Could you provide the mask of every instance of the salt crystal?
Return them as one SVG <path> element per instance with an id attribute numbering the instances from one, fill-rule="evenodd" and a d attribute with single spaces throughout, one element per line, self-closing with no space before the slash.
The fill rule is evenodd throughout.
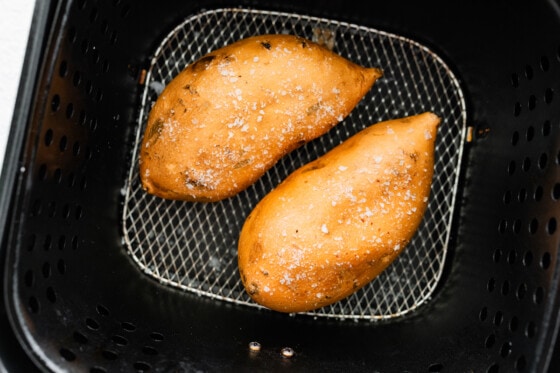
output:
<path id="1" fill-rule="evenodd" d="M 326 234 L 330 232 L 329 231 L 326 225 L 327 224 L 322 224 L 321 229 L 322 232 Z"/>
<path id="2" fill-rule="evenodd" d="M 375 163 L 380 163 L 382 160 L 382 156 L 375 156 L 374 159 Z"/>
<path id="3" fill-rule="evenodd" d="M 424 136 L 426 140 L 428 140 L 432 139 L 432 135 L 430 131 L 426 130 L 424 132 Z"/>
<path id="4" fill-rule="evenodd" d="M 341 171 L 345 171 L 349 168 L 346 166 L 345 166 L 342 165 L 337 168 Z"/>

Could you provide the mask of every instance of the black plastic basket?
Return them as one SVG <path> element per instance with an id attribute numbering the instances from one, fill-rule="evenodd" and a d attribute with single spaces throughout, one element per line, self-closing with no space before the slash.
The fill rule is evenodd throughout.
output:
<path id="1" fill-rule="evenodd" d="M 15 371 L 128 372 L 254 371 L 473 372 L 551 372 L 560 367 L 554 346 L 560 322 L 560 264 L 558 258 L 560 197 L 560 5 L 557 1 L 419 2 L 401 0 L 350 4 L 333 1 L 124 1 L 37 1 L 28 49 L 1 181 L 0 208 L 1 259 L 3 303 L 0 328 L 0 366 Z M 317 19 L 356 29 L 359 34 L 373 29 L 425 47 L 449 67 L 462 93 L 464 122 L 464 134 L 456 167 L 457 183 L 453 185 L 453 210 L 434 215 L 450 213 L 449 233 L 445 242 L 445 258 L 435 286 L 421 304 L 393 317 L 362 319 L 283 314 L 182 287 L 181 281 L 154 280 L 152 265 L 139 266 L 127 237 L 123 212 L 130 208 L 127 191 L 134 166 L 134 142 L 143 124 L 141 112 L 154 55 L 164 39 L 188 18 L 221 9 L 288 15 L 289 20 Z M 390 110 L 370 113 L 367 121 L 401 116 L 425 108 L 413 98 Z M 292 154 L 279 179 L 298 164 L 316 156 L 306 150 Z M 273 184 L 244 192 L 245 213 Z M 272 29 L 282 31 L 288 24 L 265 20 L 266 28 L 247 26 L 245 32 L 253 34 Z M 217 17 L 211 30 L 224 39 L 245 36 L 229 32 Z M 374 88 L 367 99 L 375 103 L 384 98 Z M 200 35 L 207 44 L 196 51 L 221 43 Z M 450 100 L 438 90 L 434 102 Z M 353 59 L 361 59 L 359 52 L 347 50 Z M 235 239 L 237 225 L 225 234 Z M 355 124 L 361 118 L 361 112 L 348 120 Z"/>

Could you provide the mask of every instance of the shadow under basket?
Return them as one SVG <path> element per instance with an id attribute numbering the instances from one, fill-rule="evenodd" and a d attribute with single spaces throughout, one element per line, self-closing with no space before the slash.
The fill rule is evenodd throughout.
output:
<path id="1" fill-rule="evenodd" d="M 552 372 L 560 366 L 556 344 L 560 313 L 558 244 L 560 208 L 560 6 L 556 1 L 487 3 L 482 7 L 434 0 L 426 3 L 398 0 L 376 4 L 343 4 L 333 1 L 164 1 L 69 1 L 38 1 L 1 181 L 0 218 L 3 308 L 0 314 L 8 332 L 0 347 L 0 362 L 9 367 L 22 366 L 22 358 L 41 371 L 102 372 L 344 371 L 357 372 Z M 243 290 L 236 267 L 236 241 L 245 218 L 259 200 L 297 167 L 309 162 L 363 128 L 380 121 L 430 110 L 441 116 L 432 193 L 424 221 L 406 251 L 382 275 L 355 295 L 324 309 L 302 314 L 283 314 L 255 305 Z M 244 37 L 267 33 L 291 33 L 317 41 L 358 64 L 383 68 L 384 74 L 350 115 L 328 133 L 287 155 L 255 184 L 237 196 L 219 203 L 201 204 L 162 200 L 144 193 L 138 179 L 137 151 L 149 109 L 163 88 L 184 67 L 206 53 Z M 5 352 L 18 346 L 22 354 Z"/>

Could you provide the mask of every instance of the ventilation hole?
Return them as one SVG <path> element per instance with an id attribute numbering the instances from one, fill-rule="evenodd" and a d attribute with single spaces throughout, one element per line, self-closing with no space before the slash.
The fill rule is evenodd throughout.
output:
<path id="1" fill-rule="evenodd" d="M 75 176 L 73 172 L 70 172 L 67 177 L 67 184 L 70 188 L 74 186 L 75 184 Z"/>
<path id="2" fill-rule="evenodd" d="M 45 262 L 42 267 L 42 273 L 44 278 L 49 278 L 51 274 L 51 267 L 49 263 L 47 262 Z"/>
<path id="3" fill-rule="evenodd" d="M 77 140 L 73 145 L 72 152 L 74 156 L 78 156 L 80 154 L 81 146 L 80 148 L 80 144 Z"/>
<path id="4" fill-rule="evenodd" d="M 487 369 L 486 373 L 498 373 L 499 371 L 499 366 L 498 364 L 494 364 L 492 365 Z"/>
<path id="5" fill-rule="evenodd" d="M 518 326 L 519 322 L 517 317 L 515 316 L 513 316 L 510 321 L 509 325 L 509 329 L 511 332 L 515 332 L 518 328 Z"/>
<path id="6" fill-rule="evenodd" d="M 503 315 L 501 311 L 497 311 L 495 315 L 494 316 L 493 321 L 494 325 L 499 326 L 500 326 L 503 321 Z"/>
<path id="7" fill-rule="evenodd" d="M 526 360 L 524 356 L 522 355 L 516 360 L 515 364 L 514 364 L 517 371 L 524 371 L 526 367 Z"/>
<path id="8" fill-rule="evenodd" d="M 523 265 L 527 267 L 531 265 L 533 260 L 533 255 L 531 251 L 528 251 L 524 254 L 522 262 L 523 264 Z"/>
<path id="9" fill-rule="evenodd" d="M 53 180 L 57 183 L 59 184 L 62 180 L 62 170 L 60 168 L 56 168 L 53 174 Z"/>
<path id="10" fill-rule="evenodd" d="M 511 201 L 511 191 L 508 190 L 504 193 L 503 198 L 503 203 L 505 204 L 509 204 Z"/>
<path id="11" fill-rule="evenodd" d="M 529 126 L 527 129 L 526 134 L 526 139 L 529 143 L 534 137 L 535 131 L 533 126 Z"/>
<path id="12" fill-rule="evenodd" d="M 76 236 L 74 236 L 72 240 L 72 248 L 73 250 L 77 250 L 79 248 L 79 244 L 78 237 Z"/>
<path id="13" fill-rule="evenodd" d="M 38 313 L 40 308 L 39 301 L 33 296 L 28 299 L 28 304 L 29 310 L 33 313 Z"/>
<path id="14" fill-rule="evenodd" d="M 55 217 L 56 213 L 56 202 L 54 201 L 50 201 L 47 205 L 47 215 L 51 218 Z"/>
<path id="15" fill-rule="evenodd" d="M 86 93 L 90 96 L 93 91 L 93 83 L 89 79 L 86 83 Z"/>
<path id="16" fill-rule="evenodd" d="M 502 283 L 501 294 L 505 296 L 509 293 L 510 285 L 509 281 L 505 280 L 503 284 Z"/>
<path id="17" fill-rule="evenodd" d="M 87 187 L 87 181 L 86 176 L 84 176 L 81 181 L 80 184 L 80 188 L 81 190 L 85 190 Z"/>
<path id="18" fill-rule="evenodd" d="M 501 346 L 500 351 L 500 355 L 504 358 L 505 358 L 511 354 L 512 350 L 512 342 L 506 342 Z"/>
<path id="19" fill-rule="evenodd" d="M 527 286 L 525 283 L 521 283 L 518 287 L 516 291 L 516 296 L 518 300 L 522 300 L 525 296 L 527 291 Z"/>
<path id="20" fill-rule="evenodd" d="M 521 230 L 521 220 L 519 219 L 515 219 L 517 220 L 514 220 L 512 227 L 513 232 L 515 233 L 519 233 Z"/>
<path id="21" fill-rule="evenodd" d="M 514 111 L 513 113 L 515 117 L 518 117 L 521 113 L 521 104 L 517 102 L 518 103 L 515 103 L 514 107 Z"/>
<path id="22" fill-rule="evenodd" d="M 84 344 L 88 343 L 88 338 L 83 334 L 77 331 L 76 330 L 73 334 L 73 337 L 75 341 L 79 343 Z"/>
<path id="23" fill-rule="evenodd" d="M 540 263 L 540 267 L 545 270 L 549 268 L 551 263 L 551 255 L 549 252 L 545 252 L 542 257 Z"/>
<path id="24" fill-rule="evenodd" d="M 66 108 L 66 115 L 67 119 L 71 119 L 73 117 L 74 113 L 74 107 L 72 103 L 69 103 Z"/>
<path id="25" fill-rule="evenodd" d="M 560 184 L 558 183 L 556 183 L 553 188 L 552 193 L 552 197 L 554 200 L 558 200 L 560 197 Z"/>
<path id="26" fill-rule="evenodd" d="M 92 52 L 92 61 L 94 64 L 98 64 L 100 60 L 100 58 L 99 53 L 97 49 L 94 49 Z"/>
<path id="27" fill-rule="evenodd" d="M 127 339 L 124 337 L 119 335 L 115 335 L 111 338 L 114 343 L 120 346 L 124 346 L 128 344 L 128 339 Z"/>
<path id="28" fill-rule="evenodd" d="M 56 94 L 55 94 L 52 99 L 51 104 L 51 110 L 54 112 L 58 111 L 60 107 L 60 96 Z"/>
<path id="29" fill-rule="evenodd" d="M 525 188 L 521 188 L 518 194 L 518 201 L 522 203 L 526 200 L 527 196 L 527 192 Z"/>
<path id="30" fill-rule="evenodd" d="M 34 272 L 30 270 L 29 270 L 25 273 L 24 278 L 24 282 L 27 287 L 32 287 L 34 284 L 35 280 L 34 276 Z"/>
<path id="31" fill-rule="evenodd" d="M 105 359 L 110 360 L 115 360 L 119 357 L 118 356 L 117 352 L 110 350 L 103 350 L 102 353 L 102 355 Z"/>
<path id="32" fill-rule="evenodd" d="M 515 73 L 511 75 L 511 83 L 514 88 L 517 88 L 519 85 L 519 76 Z"/>
<path id="33" fill-rule="evenodd" d="M 105 20 L 103 20 L 101 24 L 101 33 L 104 35 L 106 35 L 109 29 L 109 26 L 107 21 Z"/>
<path id="34" fill-rule="evenodd" d="M 45 251 L 49 251 L 51 249 L 52 245 L 52 237 L 50 235 L 46 235 L 43 244 L 43 248 Z"/>
<path id="35" fill-rule="evenodd" d="M 536 106 L 537 100 L 535 96 L 533 95 L 532 94 L 529 98 L 528 105 L 529 110 L 534 110 Z"/>
<path id="36" fill-rule="evenodd" d="M 81 74 L 79 71 L 75 71 L 73 75 L 73 84 L 76 88 L 77 87 L 81 84 L 82 79 Z"/>
<path id="37" fill-rule="evenodd" d="M 144 346 L 142 349 L 142 351 L 145 355 L 149 355 L 154 356 L 158 354 L 158 350 L 151 346 Z"/>
<path id="38" fill-rule="evenodd" d="M 28 236 L 30 237 L 29 238 L 27 246 L 27 251 L 32 251 L 35 246 L 36 242 L 36 235 L 32 234 Z"/>
<path id="39" fill-rule="evenodd" d="M 82 219 L 83 217 L 83 210 L 81 206 L 76 206 L 75 211 L 75 219 L 78 220 Z"/>
<path id="40" fill-rule="evenodd" d="M 107 373 L 106 369 L 101 367 L 93 367 L 90 369 L 90 373 Z"/>
<path id="41" fill-rule="evenodd" d="M 539 304 L 541 304 L 544 298 L 544 289 L 541 287 L 537 287 L 533 295 L 533 302 L 538 305 Z"/>
<path id="42" fill-rule="evenodd" d="M 547 56 L 542 56 L 540 60 L 540 65 L 539 63 L 540 69 L 544 72 L 545 72 L 549 70 L 550 64 Z"/>
<path id="43" fill-rule="evenodd" d="M 536 334 L 536 325 L 534 322 L 530 321 L 526 324 L 525 333 L 526 337 L 531 338 L 535 336 Z"/>
<path id="44" fill-rule="evenodd" d="M 102 316 L 108 316 L 110 313 L 108 309 L 105 306 L 101 305 L 97 305 L 96 308 L 97 313 Z"/>
<path id="45" fill-rule="evenodd" d="M 514 264 L 516 262 L 517 254 L 515 250 L 510 250 L 508 253 L 507 258 L 507 260 L 506 258 L 508 264 Z"/>
<path id="46" fill-rule="evenodd" d="M 140 361 L 138 361 L 133 364 L 134 369 L 138 371 L 146 372 L 151 370 L 151 366 L 148 363 Z"/>
<path id="47" fill-rule="evenodd" d="M 92 330 L 98 330 L 100 327 L 99 323 L 95 320 L 91 318 L 86 318 L 85 322 L 87 327 Z"/>
<path id="48" fill-rule="evenodd" d="M 60 250 L 64 250 L 66 246 L 66 237 L 63 235 L 59 237 L 58 244 L 58 249 Z"/>
<path id="49" fill-rule="evenodd" d="M 548 104 L 549 104 L 553 101 L 554 93 L 553 89 L 551 88 L 547 88 L 545 91 L 544 98 L 544 102 Z"/>
<path id="50" fill-rule="evenodd" d="M 46 297 L 51 303 L 55 303 L 57 298 L 56 293 L 52 287 L 47 287 L 46 292 Z"/>
<path id="51" fill-rule="evenodd" d="M 109 39 L 111 44 L 115 45 L 118 39 L 118 34 L 116 30 L 113 30 L 111 33 L 110 37 Z"/>
<path id="52" fill-rule="evenodd" d="M 493 260 L 495 263 L 499 263 L 500 260 L 502 255 L 502 250 L 500 249 L 496 249 L 494 252 L 493 256 Z"/>
<path id="53" fill-rule="evenodd" d="M 97 20 L 98 16 L 98 12 L 97 8 L 93 7 L 90 13 L 89 19 L 91 23 L 93 23 Z"/>
<path id="54" fill-rule="evenodd" d="M 547 233 L 551 235 L 555 233 L 557 227 L 557 223 L 555 218 L 553 217 L 551 218 L 550 218 L 547 224 Z"/>
<path id="55" fill-rule="evenodd" d="M 538 202 L 539 201 L 542 199 L 543 193 L 543 187 L 539 185 L 537 186 L 536 187 L 533 196 L 534 200 Z"/>
<path id="56" fill-rule="evenodd" d="M 529 157 L 526 157 L 523 162 L 522 165 L 522 170 L 526 172 L 530 170 L 531 166 L 531 161 Z"/>
<path id="57" fill-rule="evenodd" d="M 63 275 L 64 274 L 66 273 L 66 262 L 65 264 L 64 260 L 60 259 L 57 263 L 57 269 L 59 273 Z"/>
<path id="58" fill-rule="evenodd" d="M 73 27 L 73 26 L 69 28 L 67 36 L 68 40 L 71 44 L 74 44 L 76 42 L 77 38 L 77 33 L 75 27 Z"/>
<path id="59" fill-rule="evenodd" d="M 59 148 L 61 152 L 62 152 L 66 151 L 67 147 L 67 143 L 68 141 L 66 136 L 62 136 L 59 143 Z"/>
<path id="60" fill-rule="evenodd" d="M 66 60 L 62 60 L 59 67 L 59 76 L 64 78 L 67 75 L 68 71 L 68 67 L 67 62 Z"/>
<path id="61" fill-rule="evenodd" d="M 110 69 L 110 64 L 108 60 L 104 60 L 102 64 L 102 69 L 104 73 L 108 73 Z"/>
<path id="62" fill-rule="evenodd" d="M 435 364 L 431 364 L 428 369 L 428 372 L 433 373 L 438 373 L 442 371 L 443 367 L 444 366 L 440 363 L 433 363 Z"/>
<path id="63" fill-rule="evenodd" d="M 519 140 L 519 135 L 518 131 L 514 131 L 512 135 L 511 144 L 514 146 L 516 146 Z"/>
<path id="64" fill-rule="evenodd" d="M 88 0 L 79 0 L 78 3 L 78 9 L 82 10 L 86 7 L 87 1 Z"/>
<path id="65" fill-rule="evenodd" d="M 83 39 L 81 44 L 80 46 L 82 53 L 82 54 L 86 55 L 88 52 L 90 48 L 90 43 L 88 39 Z"/>
<path id="66" fill-rule="evenodd" d="M 150 332 L 150 337 L 153 341 L 158 342 L 159 342 L 163 341 L 164 337 L 163 334 L 156 332 L 152 332 L 151 334 Z"/>
<path id="67" fill-rule="evenodd" d="M 136 326 L 132 323 L 128 322 L 123 322 L 122 321 L 121 326 L 125 331 L 132 332 L 136 330 Z"/>
<path id="68" fill-rule="evenodd" d="M 538 221 L 535 217 L 534 219 L 532 219 L 529 225 L 529 233 L 534 234 L 537 232 L 538 228 Z"/>
<path id="69" fill-rule="evenodd" d="M 488 292 L 493 292 L 493 291 L 495 288 L 495 280 L 494 278 L 490 278 L 487 284 L 487 288 Z"/>
<path id="70" fill-rule="evenodd" d="M 546 137 L 546 136 L 550 135 L 551 129 L 551 122 L 548 120 L 547 120 L 543 123 L 542 130 L 542 135 Z"/>
<path id="71" fill-rule="evenodd" d="M 548 156 L 546 153 L 542 153 L 539 157 L 538 161 L 538 165 L 539 169 L 543 170 L 546 168 L 548 161 Z"/>
<path id="72" fill-rule="evenodd" d="M 479 313 L 479 320 L 482 322 L 486 320 L 488 315 L 488 312 L 487 307 L 483 307 Z"/>
<path id="73" fill-rule="evenodd" d="M 70 216 L 70 206 L 69 204 L 65 204 L 63 207 L 62 216 L 64 219 L 68 219 Z"/>
<path id="74" fill-rule="evenodd" d="M 491 334 L 486 338 L 485 343 L 485 347 L 487 348 L 491 348 L 495 343 L 495 335 L 493 334 Z"/>
<path id="75" fill-rule="evenodd" d="M 48 129 L 45 134 L 44 141 L 44 143 L 47 147 L 51 145 L 53 141 L 53 137 L 54 135 L 52 129 Z"/>
<path id="76" fill-rule="evenodd" d="M 525 77 L 530 80 L 534 77 L 533 69 L 530 65 L 526 65 L 525 70 Z"/>
<path id="77" fill-rule="evenodd" d="M 499 224 L 498 225 L 498 230 L 500 234 L 504 234 L 505 233 L 507 229 L 507 225 L 508 225 L 506 220 L 501 220 Z"/>
<path id="78" fill-rule="evenodd" d="M 59 351 L 60 355 L 67 361 L 73 361 L 76 359 L 76 355 L 71 351 L 70 350 L 65 348 L 61 348 Z"/>

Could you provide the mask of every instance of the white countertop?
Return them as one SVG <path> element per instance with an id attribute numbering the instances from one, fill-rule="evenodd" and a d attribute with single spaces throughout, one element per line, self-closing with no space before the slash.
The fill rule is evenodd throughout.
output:
<path id="1" fill-rule="evenodd" d="M 0 42 L 0 171 L 3 164 L 6 146 L 10 129 L 21 74 L 31 23 L 35 0 L 0 0 Z"/>

